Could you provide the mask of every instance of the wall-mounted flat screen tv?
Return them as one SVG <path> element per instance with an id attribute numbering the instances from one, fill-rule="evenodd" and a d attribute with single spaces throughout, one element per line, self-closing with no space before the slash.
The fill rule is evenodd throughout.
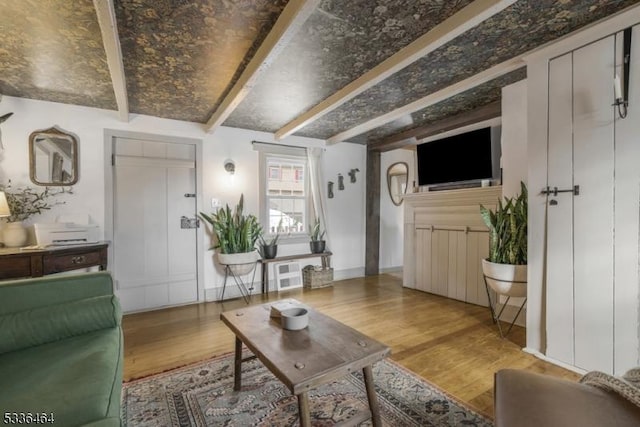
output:
<path id="1" fill-rule="evenodd" d="M 429 185 L 468 182 L 494 178 L 494 163 L 491 159 L 496 157 L 496 150 L 495 143 L 492 157 L 492 128 L 489 127 L 417 145 L 418 177 L 419 185 Z M 499 137 L 493 137 L 499 141 Z"/>

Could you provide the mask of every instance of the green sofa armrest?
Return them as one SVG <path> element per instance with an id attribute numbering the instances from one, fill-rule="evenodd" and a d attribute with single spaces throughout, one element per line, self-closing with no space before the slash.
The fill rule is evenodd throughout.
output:
<path id="1" fill-rule="evenodd" d="M 113 294 L 113 283 L 110 273 L 105 272 L 49 276 L 38 278 L 7 281 L 0 282 L 0 315 L 12 313 L 93 297 Z"/>
<path id="2" fill-rule="evenodd" d="M 103 329 L 117 327 L 121 325 L 122 312 L 117 297 L 113 295 L 106 295 L 26 310 L 19 312 L 0 315 L 0 354 L 53 342 Z"/>

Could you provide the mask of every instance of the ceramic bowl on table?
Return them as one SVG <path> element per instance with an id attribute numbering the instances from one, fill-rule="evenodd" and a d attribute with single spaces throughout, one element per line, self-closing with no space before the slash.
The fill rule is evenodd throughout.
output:
<path id="1" fill-rule="evenodd" d="M 303 329 L 308 326 L 309 318 L 307 309 L 295 307 L 297 308 L 291 308 L 281 311 L 281 325 L 283 329 L 290 330 L 294 331 Z"/>

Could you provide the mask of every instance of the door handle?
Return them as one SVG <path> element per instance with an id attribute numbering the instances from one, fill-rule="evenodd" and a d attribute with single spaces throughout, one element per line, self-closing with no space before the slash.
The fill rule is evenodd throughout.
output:
<path id="1" fill-rule="evenodd" d="M 560 193 L 569 193 L 569 192 L 576 196 L 580 194 L 580 186 L 578 185 L 574 185 L 572 189 L 567 189 L 559 190 L 557 186 L 552 188 L 547 186 L 547 187 L 540 192 L 540 194 L 548 195 L 552 195 L 555 197 Z"/>
<path id="2" fill-rule="evenodd" d="M 552 198 L 549 202 L 549 205 L 554 206 L 558 205 L 558 204 L 557 200 L 553 199 Z"/>

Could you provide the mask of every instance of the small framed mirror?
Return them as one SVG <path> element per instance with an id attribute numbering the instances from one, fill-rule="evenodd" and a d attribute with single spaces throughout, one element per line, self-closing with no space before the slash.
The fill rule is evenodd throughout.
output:
<path id="1" fill-rule="evenodd" d="M 402 195 L 406 194 L 408 183 L 408 164 L 405 162 L 396 162 L 389 166 L 387 170 L 387 179 L 389 195 L 393 204 L 397 206 L 401 206 L 403 199 Z"/>
<path id="2" fill-rule="evenodd" d="M 37 185 L 54 186 L 67 186 L 75 184 L 78 179 L 78 144 L 76 136 L 54 127 L 48 129 L 36 131 L 31 134 L 29 138 L 30 176 L 32 182 Z"/>

